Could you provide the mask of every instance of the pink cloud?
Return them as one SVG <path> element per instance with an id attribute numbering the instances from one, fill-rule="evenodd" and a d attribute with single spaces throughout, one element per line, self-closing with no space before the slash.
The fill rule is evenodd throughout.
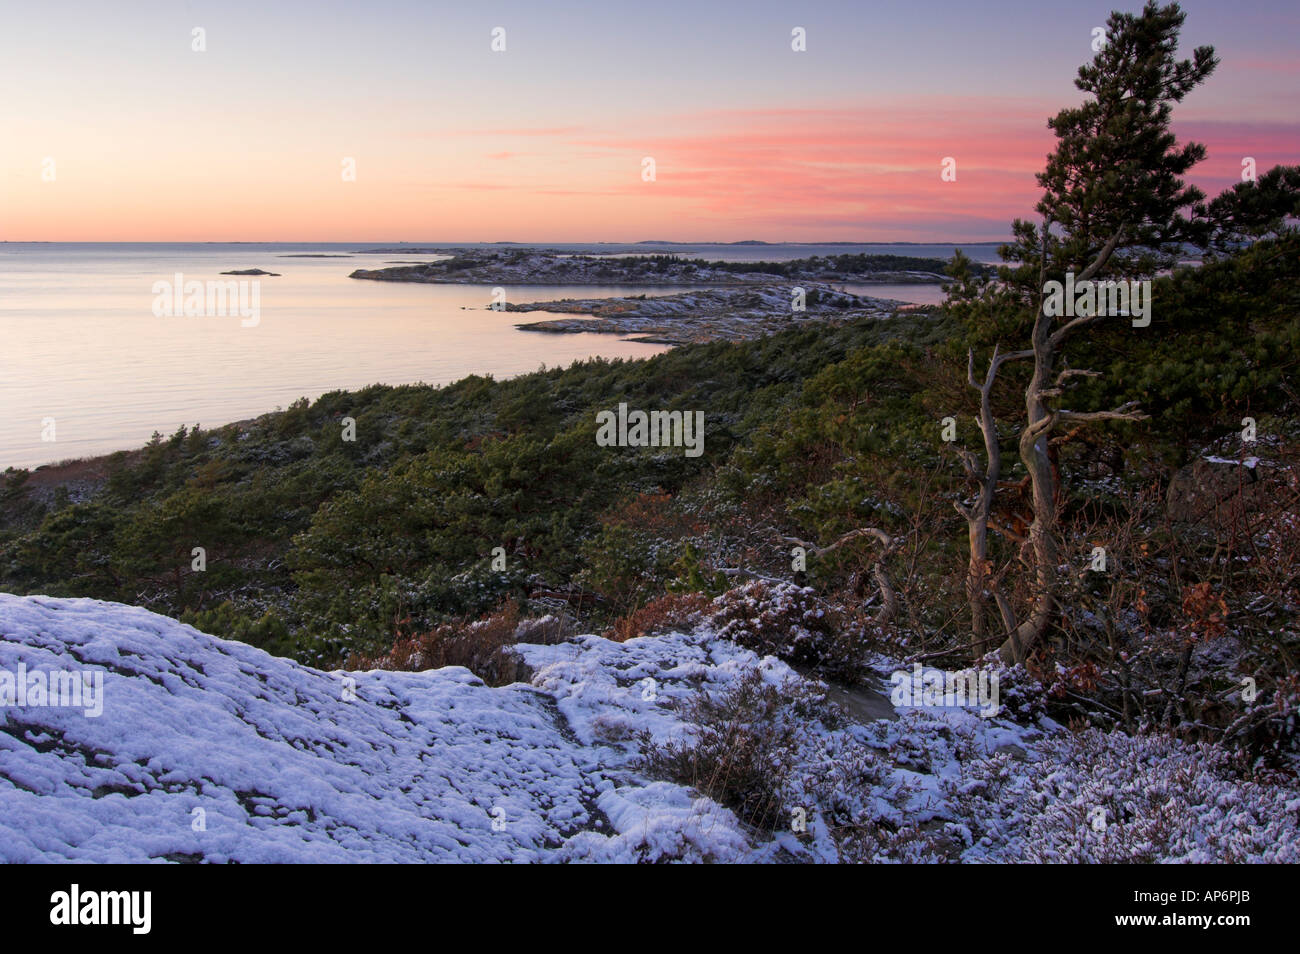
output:
<path id="1" fill-rule="evenodd" d="M 611 133 L 573 127 L 511 131 L 535 137 L 539 148 L 513 181 L 518 192 L 579 202 L 619 200 L 622 215 L 650 217 L 664 212 L 767 230 L 796 227 L 807 232 L 842 227 L 913 232 L 917 227 L 958 225 L 990 239 L 1006 236 L 1012 218 L 1030 215 L 1040 193 L 1035 177 L 1055 143 L 1045 119 L 1055 110 L 1026 102 L 944 101 L 884 105 L 696 112 L 625 122 Z M 1180 138 L 1207 142 L 1213 162 L 1199 166 L 1196 181 L 1221 188 L 1237 178 L 1240 155 L 1257 155 L 1263 168 L 1294 153 L 1298 127 L 1292 124 L 1200 120 L 1178 126 Z M 939 164 L 947 156 L 956 160 L 956 181 L 942 181 Z M 653 183 L 641 180 L 642 157 L 654 157 L 657 175 Z"/>

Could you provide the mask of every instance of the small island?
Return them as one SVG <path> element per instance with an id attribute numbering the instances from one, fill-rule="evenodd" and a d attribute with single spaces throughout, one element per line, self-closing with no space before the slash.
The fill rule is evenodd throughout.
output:
<path id="1" fill-rule="evenodd" d="M 219 274 L 225 275 L 248 276 L 258 276 L 281 277 L 279 273 L 275 273 L 256 268 L 251 269 L 224 271 Z"/>

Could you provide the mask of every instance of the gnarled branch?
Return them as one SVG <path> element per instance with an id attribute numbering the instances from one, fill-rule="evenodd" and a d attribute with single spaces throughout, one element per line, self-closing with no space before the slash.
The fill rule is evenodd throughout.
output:
<path id="1" fill-rule="evenodd" d="M 1053 413 L 1057 419 L 1063 421 L 1090 422 L 1113 420 L 1139 421 L 1148 419 L 1149 415 L 1139 410 L 1137 402 L 1129 402 L 1116 409 L 1107 411 L 1087 412 L 1076 412 L 1065 410 L 1059 410 Z"/>
<path id="2" fill-rule="evenodd" d="M 864 536 L 870 536 L 878 540 L 887 552 L 892 552 L 895 546 L 894 538 L 885 532 L 873 527 L 864 527 L 849 531 L 830 544 L 824 547 L 819 547 L 814 544 L 792 537 L 781 537 L 784 542 L 803 547 L 810 554 L 816 557 L 824 556 L 846 544 Z"/>
<path id="3" fill-rule="evenodd" d="M 784 536 L 780 539 L 787 543 L 802 547 L 810 554 L 816 557 L 823 556 L 855 540 L 867 537 L 877 540 L 881 545 L 881 549 L 871 567 L 872 573 L 882 597 L 882 606 L 873 619 L 877 625 L 888 623 L 898 612 L 898 598 L 884 565 L 885 559 L 894 552 L 900 543 L 898 539 L 875 527 L 863 527 L 849 531 L 833 542 L 822 548 L 794 537 Z"/>

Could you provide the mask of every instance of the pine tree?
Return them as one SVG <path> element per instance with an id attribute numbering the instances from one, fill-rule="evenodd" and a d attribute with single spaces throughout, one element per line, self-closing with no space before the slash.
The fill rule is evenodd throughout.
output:
<path id="1" fill-rule="evenodd" d="M 1029 349 L 994 354 L 983 382 L 976 382 L 972 360 L 968 381 L 981 392 L 984 407 L 1000 366 L 1009 361 L 1032 361 L 1033 373 L 1025 391 L 1026 420 L 1019 436 L 1019 454 L 1029 476 L 1033 517 L 1027 540 L 1032 577 L 1030 607 L 1020 620 L 995 590 L 1007 636 L 1000 653 L 1006 662 L 1021 662 L 1047 631 L 1056 611 L 1059 569 L 1057 472 L 1049 455 L 1049 441 L 1058 424 L 1141 419 L 1145 416 L 1131 403 L 1106 411 L 1074 412 L 1060 406 L 1070 381 L 1096 373 L 1068 367 L 1061 359 L 1062 348 L 1073 335 L 1106 317 L 1100 307 L 1061 320 L 1048 313 L 1046 283 L 1072 276 L 1076 285 L 1091 280 L 1148 278 L 1185 255 L 1186 244 L 1204 242 L 1210 229 L 1203 216 L 1191 215 L 1203 207 L 1204 195 L 1181 177 L 1207 154 L 1204 146 L 1193 142 L 1179 147 L 1170 128 L 1172 107 L 1212 73 L 1217 63 L 1212 47 L 1197 47 L 1191 59 L 1176 59 L 1178 34 L 1185 18 L 1178 5 L 1148 2 L 1140 14 L 1112 13 L 1107 22 L 1106 43 L 1090 63 L 1080 68 L 1075 85 L 1090 97 L 1080 106 L 1063 110 L 1048 122 L 1058 142 L 1038 180 L 1045 193 L 1036 207 L 1042 222 L 1014 221 L 1014 242 L 1002 249 L 1001 281 L 1033 312 Z M 981 475 L 968 460 L 967 467 L 984 487 L 996 487 L 998 463 L 990 458 L 990 468 Z M 998 446 L 991 414 L 980 415 L 987 448 Z M 986 510 L 969 514 L 974 541 L 979 520 L 986 517 L 992 493 L 984 493 L 978 502 Z M 971 586 L 984 582 L 987 572 L 972 552 Z M 973 612 L 980 613 L 980 599 L 972 593 Z"/>

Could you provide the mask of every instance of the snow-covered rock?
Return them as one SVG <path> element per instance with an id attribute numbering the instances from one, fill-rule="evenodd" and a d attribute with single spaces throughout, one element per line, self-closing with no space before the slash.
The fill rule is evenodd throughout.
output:
<path id="1" fill-rule="evenodd" d="M 0 595 L 0 672 L 23 673 L 35 684 L 59 672 L 102 679 L 102 700 L 79 698 L 77 706 L 0 705 L 0 861 L 140 862 L 160 859 L 246 862 L 630 860 L 738 858 L 750 847 L 733 813 L 676 785 L 634 778 L 619 770 L 628 753 L 594 743 L 590 728 L 571 729 L 548 692 L 524 684 L 492 689 L 461 667 L 424 672 L 324 673 L 197 630 L 139 608 L 91 600 Z M 602 696 L 610 720 L 651 718 L 639 687 L 619 689 L 593 678 L 589 665 L 582 684 L 568 686 L 565 701 Z M 674 648 L 670 639 L 661 645 L 653 671 Z M 554 648 L 580 654 L 579 645 Z"/>
<path id="2" fill-rule="evenodd" d="M 1166 738 L 1092 732 L 1078 737 L 1023 707 L 986 719 L 975 705 L 896 704 L 893 719 L 850 713 L 824 703 L 822 689 L 771 656 L 761 657 L 707 630 L 637 638 L 620 643 L 588 635 L 560 644 L 516 647 L 532 681 L 493 689 L 461 667 L 421 672 L 323 672 L 215 637 L 139 608 L 98 601 L 0 595 L 0 861 L 127 862 L 704 861 L 969 860 L 1298 860 L 1300 797 L 1294 786 L 1240 781 L 1225 757 Z M 646 754 L 709 736 L 730 740 L 734 725 L 701 723 L 699 701 L 722 702 L 748 694 L 768 707 L 745 731 L 776 729 L 783 766 L 773 777 L 780 803 L 777 822 L 757 829 L 706 792 L 647 774 Z M 787 811 L 807 821 L 804 829 L 783 821 Z"/>

